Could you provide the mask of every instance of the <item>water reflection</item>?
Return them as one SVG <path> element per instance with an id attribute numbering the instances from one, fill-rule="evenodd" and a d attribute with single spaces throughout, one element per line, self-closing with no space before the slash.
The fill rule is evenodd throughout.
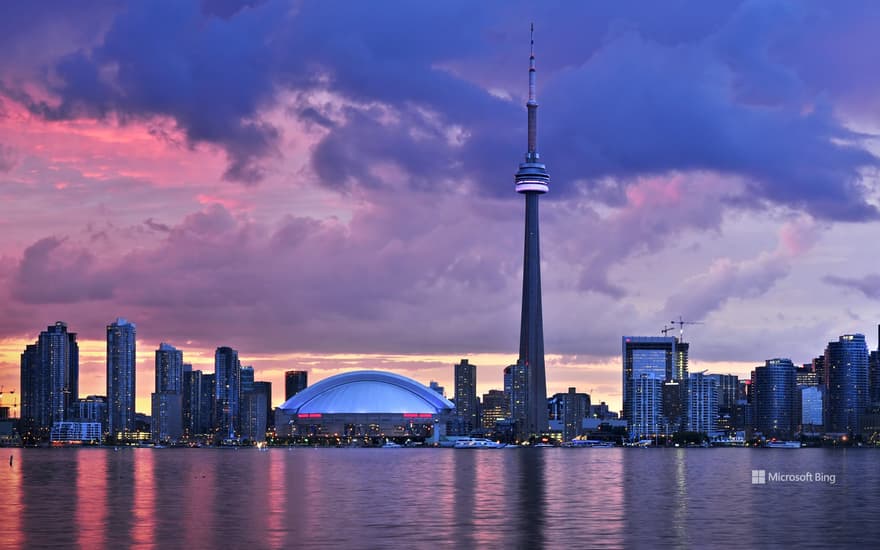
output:
<path id="1" fill-rule="evenodd" d="M 267 453 L 250 450 L 16 449 L 15 467 L 0 470 L 3 489 L 0 505 L 0 547 L 76 546 L 85 547 L 149 546 L 202 548 L 209 547 L 467 547 L 540 548 L 766 546 L 784 541 L 787 546 L 829 546 L 875 540 L 880 527 L 873 519 L 880 500 L 880 472 L 877 452 L 804 450 L 790 452 L 737 449 L 533 449 L 468 451 L 437 449 L 273 449 Z M 787 472 L 824 471 L 837 474 L 837 484 L 750 484 L 750 469 Z"/>
<path id="2" fill-rule="evenodd" d="M 107 453 L 91 449 L 80 452 L 73 451 L 76 461 L 77 504 L 74 509 L 78 528 L 77 540 L 80 547 L 85 548 L 106 547 L 107 499 L 107 479 L 106 475 L 107 461 Z M 68 450 L 59 450 L 56 452 L 72 452 Z"/>
<path id="3" fill-rule="evenodd" d="M 0 454 L 4 461 L 0 463 L 0 518 L 4 518 L 0 524 L 0 547 L 13 548 L 23 545 L 22 528 L 20 519 L 23 503 L 22 484 L 23 486 L 21 449 L 2 449 L 7 452 Z M 9 457 L 13 458 L 10 466 Z"/>

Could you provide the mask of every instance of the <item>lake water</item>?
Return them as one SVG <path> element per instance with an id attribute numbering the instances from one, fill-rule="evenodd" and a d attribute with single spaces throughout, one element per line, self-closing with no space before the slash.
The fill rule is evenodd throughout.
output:
<path id="1" fill-rule="evenodd" d="M 876 548 L 880 535 L 880 452 L 868 449 L 512 449 L 490 450 L 417 449 L 298 449 L 289 450 L 141 449 L 5 449 L 0 468 L 0 548 L 75 547 L 242 548 L 470 548 L 574 548 L 837 547 L 858 544 Z M 753 483 L 753 470 L 764 470 L 764 484 Z M 777 474 L 798 474 L 801 478 L 784 482 Z"/>

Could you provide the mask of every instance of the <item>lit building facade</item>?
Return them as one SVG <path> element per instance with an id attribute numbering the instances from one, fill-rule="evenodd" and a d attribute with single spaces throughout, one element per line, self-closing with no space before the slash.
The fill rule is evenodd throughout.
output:
<path id="1" fill-rule="evenodd" d="M 27 346 L 21 356 L 21 423 L 22 435 L 26 441 L 44 440 L 50 436 L 50 429 L 54 423 L 72 420 L 76 413 L 75 406 L 78 396 L 79 364 L 79 351 L 75 333 L 68 332 L 66 323 L 59 321 L 40 333 L 35 344 Z"/>
<path id="2" fill-rule="evenodd" d="M 218 347 L 215 352 L 215 392 L 217 423 L 217 429 L 220 436 L 229 439 L 237 439 L 240 434 L 240 429 L 241 367 L 237 351 L 229 347 Z"/>
<path id="3" fill-rule="evenodd" d="M 824 366 L 827 407 L 825 411 L 825 429 L 827 433 L 860 434 L 862 430 L 862 420 L 870 404 L 869 384 L 868 352 L 864 334 L 848 334 L 840 336 L 838 342 L 830 342 L 826 348 Z"/>
<path id="4" fill-rule="evenodd" d="M 136 431 L 135 422 L 136 370 L 136 326 L 123 318 L 118 319 L 106 327 L 107 349 L 106 353 L 107 371 L 108 431 L 111 437 L 124 439 Z"/>
<path id="5" fill-rule="evenodd" d="M 476 365 L 470 364 L 467 359 L 463 359 L 454 366 L 454 375 L 456 419 L 456 434 L 461 435 L 467 435 L 479 428 L 478 404 L 476 390 Z"/>
<path id="6" fill-rule="evenodd" d="M 795 367 L 791 360 L 786 358 L 774 358 L 766 361 L 764 366 L 756 367 L 753 373 L 752 397 L 754 428 L 767 438 L 790 438 L 797 428 L 801 415 L 799 404 L 800 399 L 796 398 L 797 391 L 795 372 Z"/>
<path id="7" fill-rule="evenodd" d="M 308 387 L 308 372 L 303 370 L 290 370 L 285 372 L 285 400 L 288 400 L 301 391 Z"/>
<path id="8" fill-rule="evenodd" d="M 694 373 L 689 375 L 687 388 L 688 394 L 688 408 L 687 421 L 688 431 L 710 434 L 716 430 L 719 407 L 718 406 L 718 395 L 717 382 L 715 378 L 701 373 Z"/>
<path id="9" fill-rule="evenodd" d="M 502 421 L 509 418 L 509 400 L 502 390 L 488 390 L 490 391 L 482 396 L 482 427 L 487 430 L 494 430 L 497 422 Z"/>
<path id="10" fill-rule="evenodd" d="M 802 431 L 806 433 L 819 433 L 823 431 L 824 416 L 823 414 L 824 388 L 819 386 L 804 386 L 800 388 L 801 396 L 801 417 Z"/>
<path id="11" fill-rule="evenodd" d="M 629 423 L 631 436 L 642 436 L 646 434 L 669 434 L 686 428 L 687 408 L 687 378 L 678 378 L 687 375 L 688 347 L 673 337 L 653 337 L 623 336 L 622 341 L 622 357 L 623 419 Z M 639 398 L 647 401 L 638 402 Z"/>

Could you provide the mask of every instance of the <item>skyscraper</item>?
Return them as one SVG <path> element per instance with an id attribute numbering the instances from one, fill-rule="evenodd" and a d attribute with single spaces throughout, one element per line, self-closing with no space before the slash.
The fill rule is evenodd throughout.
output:
<path id="1" fill-rule="evenodd" d="M 303 390 L 307 387 L 307 383 L 308 375 L 307 371 L 301 370 L 290 370 L 285 372 L 285 401 L 289 399 L 299 392 Z"/>
<path id="2" fill-rule="evenodd" d="M 715 431 L 719 408 L 718 403 L 718 391 L 716 378 L 700 373 L 689 374 L 687 389 L 688 393 L 688 412 L 687 416 L 688 422 L 688 430 L 708 434 Z"/>
<path id="3" fill-rule="evenodd" d="M 238 357 L 238 352 L 230 347 L 217 347 L 215 354 L 215 391 L 217 422 L 218 431 L 221 437 L 232 439 L 237 438 L 240 434 L 240 427 L 241 367 Z"/>
<path id="4" fill-rule="evenodd" d="M 75 333 L 68 333 L 66 323 L 59 321 L 40 334 L 35 344 L 27 346 L 21 357 L 21 412 L 22 432 L 26 439 L 37 440 L 46 438 L 53 423 L 71 420 L 75 415 L 75 408 L 78 397 L 78 346 Z"/>
<path id="5" fill-rule="evenodd" d="M 521 433 L 527 436 L 540 434 L 548 429 L 546 378 L 545 371 L 540 267 L 539 224 L 539 196 L 549 191 L 550 177 L 537 152 L 537 125 L 536 74 L 533 33 L 532 27 L 529 70 L 529 94 L 527 103 L 528 125 L 527 153 L 515 176 L 516 192 L 525 194 L 525 226 L 522 304 L 519 360 L 526 368 L 527 378 L 525 398 L 525 424 Z"/>
<path id="6" fill-rule="evenodd" d="M 158 442 L 177 441 L 183 436 L 185 428 L 183 417 L 184 413 L 183 376 L 183 353 L 167 343 L 161 343 L 155 354 L 155 393 L 151 395 L 152 417 L 151 431 L 153 440 Z"/>
<path id="7" fill-rule="evenodd" d="M 680 343 L 675 337 L 653 337 L 623 336 L 622 340 L 623 380 L 623 417 L 628 423 L 631 435 L 638 437 L 648 435 L 672 433 L 686 428 L 687 406 L 687 379 L 679 377 L 687 375 L 688 345 Z"/>
<path id="8" fill-rule="evenodd" d="M 476 365 L 470 364 L 467 359 L 463 359 L 454 366 L 455 404 L 459 425 L 459 434 L 466 435 L 478 428 L 478 410 L 476 390 Z"/>
<path id="9" fill-rule="evenodd" d="M 166 343 L 160 343 L 159 347 L 155 352 L 155 389 L 156 393 L 165 391 L 182 393 L 183 369 L 183 352 Z"/>
<path id="10" fill-rule="evenodd" d="M 824 364 L 827 407 L 825 413 L 825 432 L 860 435 L 863 419 L 870 400 L 869 391 L 868 352 L 864 334 L 848 334 L 840 336 L 838 342 L 830 342 L 826 348 Z"/>
<path id="11" fill-rule="evenodd" d="M 108 432 L 113 438 L 123 437 L 127 434 L 135 431 L 136 360 L 136 326 L 123 318 L 119 318 L 107 327 L 107 389 L 108 411 Z"/>
<path id="12" fill-rule="evenodd" d="M 752 396 L 754 428 L 768 438 L 789 438 L 796 429 L 801 417 L 800 400 L 795 394 L 797 390 L 796 384 L 795 367 L 791 360 L 786 358 L 774 358 L 766 361 L 764 366 L 755 367 L 752 377 Z"/>
<path id="13" fill-rule="evenodd" d="M 489 430 L 494 430 L 497 422 L 501 421 L 509 417 L 509 399 L 503 391 L 494 389 L 483 395 L 482 400 L 482 428 Z"/>

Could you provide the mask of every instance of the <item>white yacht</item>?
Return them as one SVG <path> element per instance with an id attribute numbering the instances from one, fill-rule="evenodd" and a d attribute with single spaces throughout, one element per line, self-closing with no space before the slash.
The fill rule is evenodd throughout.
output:
<path id="1" fill-rule="evenodd" d="M 487 449 L 502 448 L 506 445 L 483 438 L 467 438 L 465 439 L 460 439 L 456 441 L 453 447 L 456 449 Z"/>

